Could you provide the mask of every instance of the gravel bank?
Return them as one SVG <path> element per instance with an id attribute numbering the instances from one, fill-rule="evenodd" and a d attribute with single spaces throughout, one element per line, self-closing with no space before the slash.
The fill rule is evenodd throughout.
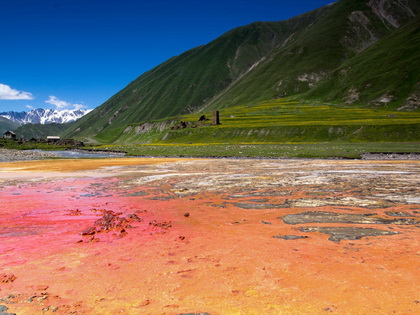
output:
<path id="1" fill-rule="evenodd" d="M 0 162 L 24 161 L 46 159 L 44 158 L 60 157 L 60 155 L 53 152 L 54 151 L 48 152 L 36 150 L 22 150 L 4 149 L 0 149 Z M 420 160 L 420 153 L 387 153 L 365 153 L 361 155 L 361 158 L 365 160 Z M 89 157 L 104 157 L 97 153 Z M 248 158 L 238 158 L 232 157 L 228 159 L 250 159 Z M 72 158 L 79 158 L 76 156 L 65 156 Z M 109 158 L 113 158 L 117 156 L 110 155 Z M 263 159 L 265 157 L 260 157 Z M 72 151 L 68 151 L 71 153 Z"/>
<path id="2" fill-rule="evenodd" d="M 366 153 L 361 155 L 362 159 L 371 160 L 420 160 L 420 153 Z"/>
<path id="3" fill-rule="evenodd" d="M 31 160 L 39 160 L 41 159 L 55 157 L 53 153 L 37 151 L 29 150 L 24 150 L 4 149 L 0 149 L 0 162 L 26 161 Z"/>

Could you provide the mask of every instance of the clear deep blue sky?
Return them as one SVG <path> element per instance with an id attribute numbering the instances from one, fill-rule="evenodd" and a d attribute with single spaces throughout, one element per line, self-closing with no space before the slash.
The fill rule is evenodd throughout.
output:
<path id="1" fill-rule="evenodd" d="M 26 111 L 30 108 L 73 108 L 79 104 L 91 109 L 97 107 L 140 75 L 168 59 L 196 46 L 206 44 L 231 29 L 257 21 L 277 21 L 284 20 L 331 3 L 332 0 L 161 0 L 0 0 L 0 111 Z"/>

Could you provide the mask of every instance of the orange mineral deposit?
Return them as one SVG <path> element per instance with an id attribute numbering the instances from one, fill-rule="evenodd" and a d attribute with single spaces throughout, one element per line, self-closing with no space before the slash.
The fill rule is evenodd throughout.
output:
<path id="1" fill-rule="evenodd" d="M 420 161 L 257 160 L 189 159 L 104 159 L 100 160 L 62 160 L 0 163 L 0 310 L 6 313 L 29 314 L 324 314 L 420 314 L 419 265 Z"/>

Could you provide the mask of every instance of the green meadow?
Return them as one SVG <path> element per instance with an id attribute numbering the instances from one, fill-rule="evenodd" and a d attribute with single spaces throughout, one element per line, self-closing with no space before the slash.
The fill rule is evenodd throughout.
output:
<path id="1" fill-rule="evenodd" d="M 330 126 L 353 125 L 385 125 L 408 124 L 415 124 L 420 122 L 420 113 L 404 112 L 400 112 L 352 107 L 340 107 L 331 105 L 311 104 L 300 103 L 295 101 L 287 101 L 273 100 L 266 102 L 262 102 L 253 106 L 237 107 L 230 108 L 222 111 L 223 119 L 223 124 L 219 127 L 256 127 L 279 126 Z"/>
<path id="2" fill-rule="evenodd" d="M 107 134 L 109 138 L 97 139 L 109 144 L 100 147 L 127 151 L 130 155 L 155 156 L 187 156 L 288 157 L 343 157 L 356 158 L 365 152 L 420 152 L 420 112 L 403 112 L 378 108 L 374 109 L 313 103 L 291 100 L 278 99 L 257 103 L 253 105 L 231 107 L 219 110 L 221 125 L 211 125 L 212 112 L 185 115 L 148 123 L 150 127 L 147 132 L 138 132 L 143 123 L 132 124 L 125 128 L 115 129 Z M 202 114 L 210 120 L 202 122 L 197 121 Z M 179 128 L 181 120 L 187 123 L 186 128 Z"/>

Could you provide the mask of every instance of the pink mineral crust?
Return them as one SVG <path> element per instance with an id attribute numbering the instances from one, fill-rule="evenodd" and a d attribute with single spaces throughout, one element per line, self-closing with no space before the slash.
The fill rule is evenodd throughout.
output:
<path id="1" fill-rule="evenodd" d="M 192 313 L 225 314 L 319 314 L 330 312 L 341 314 L 412 314 L 420 312 L 418 259 L 419 223 L 419 162 L 367 161 L 237 160 L 132 160 L 128 161 L 102 160 L 95 168 L 93 160 L 53 161 L 52 168 L 45 173 L 45 162 L 5 163 L 0 165 L 0 304 L 8 308 L 7 312 L 21 314 L 175 314 Z M 357 217 L 357 222 L 337 222 Z"/>

